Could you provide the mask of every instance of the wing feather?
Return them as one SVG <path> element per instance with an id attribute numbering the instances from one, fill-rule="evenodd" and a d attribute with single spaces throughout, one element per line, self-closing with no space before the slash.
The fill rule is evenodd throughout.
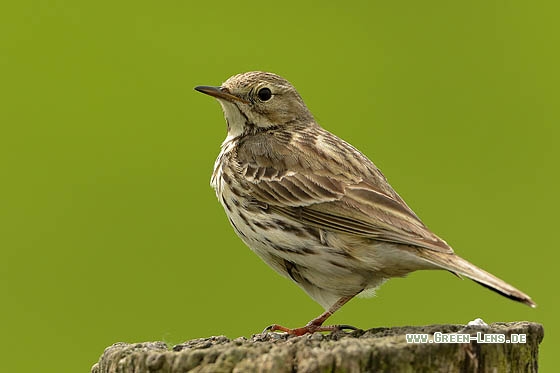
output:
<path id="1" fill-rule="evenodd" d="M 247 141 L 238 146 L 236 161 L 245 176 L 244 182 L 254 198 L 268 205 L 273 211 L 316 227 L 383 241 L 416 246 L 442 252 L 453 252 L 447 243 L 431 232 L 390 186 L 385 178 L 369 159 L 348 144 L 321 129 L 321 136 L 315 136 L 313 142 L 303 133 L 300 137 L 305 139 L 300 142 L 306 146 L 298 146 L 297 136 L 291 142 L 277 141 L 270 133 L 267 137 L 252 136 L 250 141 L 259 141 L 258 146 L 254 147 Z M 252 152 L 253 148 L 259 149 L 258 153 Z"/>

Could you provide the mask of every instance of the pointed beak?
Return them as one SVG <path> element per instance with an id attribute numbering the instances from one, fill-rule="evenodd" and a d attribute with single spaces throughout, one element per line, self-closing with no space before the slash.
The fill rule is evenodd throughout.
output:
<path id="1" fill-rule="evenodd" d="M 234 101 L 238 101 L 247 104 L 249 102 L 241 98 L 230 93 L 228 89 L 223 87 L 205 86 L 198 86 L 193 89 L 200 92 L 214 97 L 218 99 L 223 99 L 231 102 Z"/>

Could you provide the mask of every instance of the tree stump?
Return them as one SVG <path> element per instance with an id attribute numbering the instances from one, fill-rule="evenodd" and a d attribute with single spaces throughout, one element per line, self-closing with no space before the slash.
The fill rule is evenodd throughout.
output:
<path id="1" fill-rule="evenodd" d="M 337 331 L 327 335 L 319 333 L 298 337 L 275 333 L 256 334 L 249 338 L 241 337 L 231 340 L 224 336 L 195 339 L 169 348 L 164 342 L 118 343 L 106 348 L 99 360 L 92 368 L 91 373 L 125 373 L 156 372 L 161 373 L 190 372 L 394 372 L 538 372 L 538 347 L 544 336 L 543 325 L 529 322 L 512 322 L 487 325 L 436 325 L 411 327 L 378 328 L 349 332 Z M 407 334 L 426 335 L 433 343 L 407 342 Z M 526 336 L 525 343 L 511 343 L 521 341 L 522 335 Z M 437 339 L 441 342 L 447 337 L 447 343 L 436 343 Z M 463 336 L 457 338 L 447 332 Z M 468 343 L 465 338 L 473 339 Z M 449 343 L 455 337 L 455 343 Z"/>

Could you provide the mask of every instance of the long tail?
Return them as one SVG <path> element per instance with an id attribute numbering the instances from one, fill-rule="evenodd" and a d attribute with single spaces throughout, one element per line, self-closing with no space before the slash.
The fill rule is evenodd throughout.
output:
<path id="1" fill-rule="evenodd" d="M 428 262 L 439 267 L 450 271 L 456 274 L 465 276 L 485 287 L 513 300 L 518 301 L 534 308 L 536 305 L 529 296 L 495 276 L 479 268 L 462 258 L 454 254 L 443 253 L 432 250 L 423 249 L 419 249 L 416 254 Z"/>

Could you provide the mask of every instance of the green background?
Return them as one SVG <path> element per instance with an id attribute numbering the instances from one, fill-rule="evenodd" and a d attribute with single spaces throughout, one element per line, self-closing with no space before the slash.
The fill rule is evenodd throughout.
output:
<path id="1" fill-rule="evenodd" d="M 87 372 L 106 346 L 118 341 L 131 342 L 161 340 L 174 344 L 193 338 L 224 334 L 229 337 L 248 336 L 275 322 L 296 328 L 320 313 L 322 309 L 293 284 L 271 271 L 236 238 L 208 182 L 226 128 L 219 104 L 192 89 L 197 85 L 217 85 L 233 74 L 256 69 L 276 72 L 292 81 L 321 125 L 360 148 L 382 169 L 393 186 L 431 229 L 448 241 L 459 254 L 529 293 L 540 306 L 532 310 L 442 271 L 420 272 L 386 283 L 374 299 L 352 301 L 329 321 L 365 327 L 465 322 L 481 316 L 486 322 L 528 320 L 544 323 L 546 333 L 540 361 L 544 371 L 553 370 L 558 343 L 558 249 L 555 237 L 558 231 L 559 31 L 556 2 L 494 1 L 369 1 L 354 2 L 252 1 L 3 1 L 0 7 L 0 300 L 2 371 Z"/>

